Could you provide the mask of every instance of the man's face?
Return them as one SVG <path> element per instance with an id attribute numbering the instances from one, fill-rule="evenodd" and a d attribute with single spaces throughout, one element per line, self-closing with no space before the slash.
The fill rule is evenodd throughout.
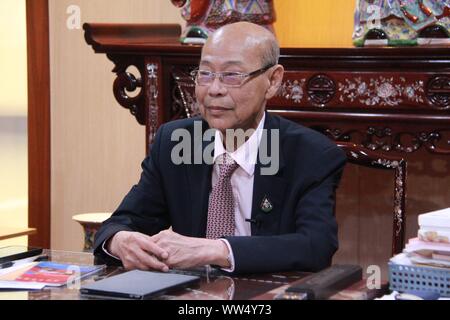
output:
<path id="1" fill-rule="evenodd" d="M 208 123 L 211 128 L 215 128 L 223 132 L 227 129 L 235 129 L 240 128 L 246 130 L 250 128 L 256 128 L 264 112 L 266 99 L 265 98 L 266 92 L 270 85 L 269 79 L 267 75 L 270 71 L 266 72 L 246 80 L 241 87 L 228 87 L 222 84 L 218 77 L 209 85 L 201 86 L 197 85 L 195 91 L 201 114 Z M 261 55 L 260 48 L 253 46 L 244 46 L 241 41 L 227 41 L 221 40 L 208 42 L 203 48 L 201 61 L 199 67 L 200 70 L 206 70 L 214 72 L 221 72 L 226 71 L 248 73 L 262 68 Z"/>

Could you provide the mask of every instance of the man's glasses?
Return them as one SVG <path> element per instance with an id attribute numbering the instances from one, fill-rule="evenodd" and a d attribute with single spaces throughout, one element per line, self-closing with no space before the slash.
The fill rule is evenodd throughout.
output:
<path id="1" fill-rule="evenodd" d="M 227 87 L 239 87 L 243 85 L 246 81 L 263 73 L 274 65 L 267 65 L 267 66 L 249 73 L 233 72 L 227 72 L 229 71 L 221 72 L 213 72 L 205 70 L 195 70 L 191 72 L 191 75 L 195 80 L 196 85 L 203 86 L 211 85 L 214 81 L 217 76 L 222 84 Z"/>

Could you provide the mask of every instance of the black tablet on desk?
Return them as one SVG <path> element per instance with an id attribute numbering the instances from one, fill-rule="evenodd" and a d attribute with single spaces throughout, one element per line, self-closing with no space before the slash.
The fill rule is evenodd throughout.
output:
<path id="1" fill-rule="evenodd" d="M 176 289 L 180 289 L 194 284 L 200 280 L 200 276 L 195 276 L 170 273 L 164 273 L 147 271 L 133 270 L 92 283 L 82 286 L 79 293 L 83 295 L 108 298 L 135 299 L 142 300 L 149 299 Z"/>

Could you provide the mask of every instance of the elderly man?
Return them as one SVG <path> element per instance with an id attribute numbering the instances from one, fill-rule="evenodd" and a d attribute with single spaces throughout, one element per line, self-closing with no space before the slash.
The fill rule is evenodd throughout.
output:
<path id="1" fill-rule="evenodd" d="M 142 163 L 143 171 L 139 183 L 133 187 L 110 219 L 106 221 L 96 235 L 95 254 L 105 259 L 120 260 L 126 269 L 137 269 L 166 271 L 170 268 L 187 268 L 211 264 L 229 272 L 265 272 L 291 270 L 317 271 L 328 266 L 338 246 L 336 221 L 334 215 L 334 196 L 345 162 L 345 155 L 335 144 L 319 133 L 265 112 L 266 102 L 275 95 L 282 81 L 284 69 L 278 63 L 279 47 L 273 34 L 260 26 L 246 22 L 240 22 L 222 27 L 212 34 L 203 48 L 199 68 L 195 75 L 197 100 L 203 117 L 175 121 L 164 124 L 159 129 L 149 155 Z M 203 134 L 207 129 L 215 129 L 211 151 L 213 163 L 208 163 L 203 157 L 209 147 L 204 140 L 191 142 L 192 150 L 184 150 L 183 157 L 202 159 L 201 163 L 190 161 L 174 161 L 174 149 L 178 145 L 174 138 L 174 132 L 187 132 L 194 136 L 194 140 L 203 136 L 194 133 L 200 125 Z M 261 158 L 263 144 L 277 168 L 271 174 L 264 173 L 268 163 Z M 229 134 L 240 130 L 248 134 L 240 140 Z"/>

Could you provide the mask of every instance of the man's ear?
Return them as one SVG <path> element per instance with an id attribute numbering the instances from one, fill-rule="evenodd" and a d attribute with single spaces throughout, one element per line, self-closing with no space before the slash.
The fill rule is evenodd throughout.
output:
<path id="1" fill-rule="evenodd" d="M 274 65 L 271 75 L 269 79 L 270 83 L 270 85 L 267 91 L 265 96 L 266 100 L 268 100 L 275 96 L 278 91 L 283 79 L 284 72 L 284 68 L 282 65 L 278 64 L 275 67 Z"/>

